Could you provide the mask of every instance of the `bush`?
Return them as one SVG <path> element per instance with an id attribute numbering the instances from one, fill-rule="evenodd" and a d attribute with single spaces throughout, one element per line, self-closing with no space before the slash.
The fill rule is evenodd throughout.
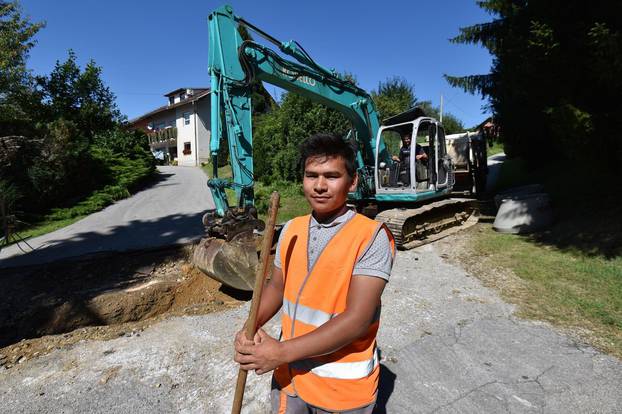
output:
<path id="1" fill-rule="evenodd" d="M 259 214 L 266 214 L 269 207 L 270 197 L 273 191 L 278 191 L 282 200 L 290 198 L 295 198 L 303 196 L 302 185 L 286 181 L 276 181 L 268 186 L 264 186 L 260 185 L 255 188 L 255 205 Z"/>
<path id="2" fill-rule="evenodd" d="M 94 189 L 100 176 L 97 165 L 93 163 L 89 153 L 89 146 L 88 139 L 82 135 L 73 122 L 60 119 L 47 124 L 40 153 L 35 157 L 28 169 L 28 175 L 31 187 L 29 192 L 28 203 L 39 210 L 88 193 Z"/>
<path id="3" fill-rule="evenodd" d="M 138 157 L 145 156 L 150 152 L 147 135 L 144 132 L 136 130 L 125 130 L 118 126 L 114 128 L 98 134 L 94 137 L 94 146 L 100 148 L 109 150 L 113 154 L 119 155 L 134 159 Z"/>

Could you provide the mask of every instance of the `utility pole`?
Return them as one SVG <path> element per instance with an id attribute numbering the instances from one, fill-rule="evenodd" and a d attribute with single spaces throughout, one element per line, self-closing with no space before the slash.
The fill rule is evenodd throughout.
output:
<path id="1" fill-rule="evenodd" d="M 441 93 L 440 98 L 440 121 L 442 124 L 443 120 L 443 96 Z"/>

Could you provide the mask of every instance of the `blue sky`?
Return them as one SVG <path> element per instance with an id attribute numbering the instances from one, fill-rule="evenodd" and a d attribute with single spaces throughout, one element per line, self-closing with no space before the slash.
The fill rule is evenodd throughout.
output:
<path id="1" fill-rule="evenodd" d="M 285 0 L 245 1 L 229 0 L 236 13 L 281 41 L 296 39 L 319 64 L 354 74 L 360 86 L 369 91 L 376 88 L 379 82 L 393 76 L 402 76 L 414 85 L 417 98 L 439 104 L 441 93 L 444 97 L 444 108 L 462 120 L 467 127 L 475 125 L 485 118 L 480 97 L 470 95 L 449 86 L 443 78 L 444 73 L 455 75 L 488 73 L 492 59 L 487 51 L 479 46 L 451 44 L 448 39 L 458 34 L 458 28 L 492 19 L 470 0 L 406 1 L 329 1 L 323 0 L 294 2 Z M 49 74 L 57 60 L 66 60 L 68 48 L 74 50 L 82 66 L 91 58 L 102 68 L 104 81 L 116 95 L 119 109 L 131 119 L 166 103 L 162 95 L 177 88 L 209 86 L 207 15 L 215 8 L 225 3 L 221 0 L 136 1 L 107 0 L 21 0 L 23 12 L 34 21 L 46 21 L 47 25 L 36 37 L 38 43 L 31 51 L 28 65 L 36 74 Z M 271 93 L 280 93 L 274 87 L 267 85 Z"/>

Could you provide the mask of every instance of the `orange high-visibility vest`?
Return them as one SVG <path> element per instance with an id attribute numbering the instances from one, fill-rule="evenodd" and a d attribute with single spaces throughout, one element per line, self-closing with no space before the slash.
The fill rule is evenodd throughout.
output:
<path id="1" fill-rule="evenodd" d="M 347 295 L 353 271 L 358 259 L 363 255 L 378 232 L 384 228 L 382 224 L 356 213 L 330 240 L 312 268 L 308 270 L 308 240 L 310 215 L 295 218 L 290 223 L 280 245 L 284 282 L 284 294 L 282 310 L 282 341 L 307 334 L 346 310 Z M 365 335 L 333 353 L 282 365 L 275 369 L 274 376 L 281 389 L 291 395 L 297 395 L 307 403 L 326 410 L 348 410 L 366 406 L 375 401 L 378 386 L 379 366 L 375 338 L 379 327 L 380 305 L 378 305 L 376 317 Z M 391 242 L 394 255 L 394 242 L 391 233 L 387 231 Z"/>

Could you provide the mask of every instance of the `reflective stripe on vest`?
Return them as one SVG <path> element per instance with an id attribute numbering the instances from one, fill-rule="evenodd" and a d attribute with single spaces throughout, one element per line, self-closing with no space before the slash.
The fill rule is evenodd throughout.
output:
<path id="1" fill-rule="evenodd" d="M 329 321 L 331 319 L 338 315 L 337 313 L 330 314 L 310 307 L 298 304 L 298 306 L 284 298 L 282 308 L 283 313 L 291 319 L 294 319 L 294 313 L 296 320 L 306 324 L 318 327 Z M 380 320 L 381 307 L 377 306 L 372 322 L 373 323 Z"/>
<path id="2" fill-rule="evenodd" d="M 317 375 L 325 378 L 344 379 L 358 379 L 367 377 L 371 374 L 378 364 L 377 350 L 374 351 L 372 359 L 354 362 L 340 362 L 324 363 L 318 362 L 312 359 L 307 359 L 294 362 L 290 364 L 293 368 L 304 371 L 310 371 Z"/>
<path id="3" fill-rule="evenodd" d="M 331 314 L 302 305 L 298 304 L 298 306 L 286 299 L 284 299 L 282 309 L 283 313 L 293 319 L 295 313 L 295 319 L 308 325 L 318 327 L 332 319 L 337 314 Z"/>

